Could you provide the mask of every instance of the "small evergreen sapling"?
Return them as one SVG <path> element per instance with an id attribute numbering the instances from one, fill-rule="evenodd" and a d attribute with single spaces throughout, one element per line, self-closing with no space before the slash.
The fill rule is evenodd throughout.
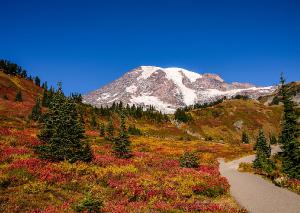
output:
<path id="1" fill-rule="evenodd" d="M 105 125 L 102 123 L 100 123 L 99 126 L 99 135 L 102 137 L 106 136 L 105 135 Z"/>
<path id="2" fill-rule="evenodd" d="M 114 137 L 114 125 L 111 117 L 110 116 L 109 121 L 106 128 L 107 135 L 106 139 L 112 141 Z"/>
<path id="3" fill-rule="evenodd" d="M 249 137 L 247 133 L 248 132 L 243 131 L 242 136 L 242 143 L 247 144 L 249 144 Z"/>
<path id="4" fill-rule="evenodd" d="M 131 143 L 129 140 L 128 134 L 126 129 L 125 118 L 124 114 L 122 112 L 121 117 L 120 132 L 118 137 L 114 139 L 114 144 L 113 148 L 115 155 L 119 158 L 130 158 L 132 155 L 130 147 Z"/>
<path id="5" fill-rule="evenodd" d="M 258 168 L 261 169 L 266 172 L 271 172 L 274 166 L 273 165 L 272 161 L 270 160 L 271 154 L 271 148 L 269 143 L 268 145 L 266 138 L 262 129 L 260 129 L 258 139 L 257 137 L 256 150 L 256 157 L 253 163 L 254 168 Z"/>
<path id="6" fill-rule="evenodd" d="M 16 94 L 15 98 L 15 102 L 22 102 L 23 100 L 21 91 L 18 91 Z"/>
<path id="7" fill-rule="evenodd" d="M 41 104 L 39 99 L 37 99 L 36 103 L 32 109 L 32 111 L 29 117 L 31 117 L 29 118 L 35 121 L 38 121 L 41 117 L 42 115 Z"/>

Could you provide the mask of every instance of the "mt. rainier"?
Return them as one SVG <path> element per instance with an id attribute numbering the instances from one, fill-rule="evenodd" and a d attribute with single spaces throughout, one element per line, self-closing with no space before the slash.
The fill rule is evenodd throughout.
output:
<path id="1" fill-rule="evenodd" d="M 180 68 L 164 68 L 152 66 L 141 66 L 126 73 L 122 77 L 103 87 L 84 96 L 83 98 L 83 102 L 92 104 L 97 107 L 110 105 L 114 102 L 118 102 L 122 101 L 125 104 L 133 105 L 131 104 L 146 106 L 153 105 L 156 109 L 166 113 L 173 113 L 178 108 L 198 103 L 210 102 L 217 99 L 225 96 L 230 97 L 238 94 L 247 95 L 252 98 L 256 99 L 260 96 L 266 95 L 272 93 L 276 88 L 271 86 L 269 87 L 257 87 L 248 83 L 234 83 L 230 84 L 225 82 L 219 75 L 213 74 L 201 74 L 193 72 Z"/>

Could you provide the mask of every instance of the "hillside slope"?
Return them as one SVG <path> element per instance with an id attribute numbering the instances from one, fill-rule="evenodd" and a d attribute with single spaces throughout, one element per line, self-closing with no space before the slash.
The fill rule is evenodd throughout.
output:
<path id="1" fill-rule="evenodd" d="M 266 133 L 278 134 L 280 129 L 280 121 L 282 110 L 281 106 L 267 106 L 254 100 L 227 100 L 217 105 L 203 109 L 198 109 L 190 111 L 193 120 L 188 124 L 183 124 L 183 128 L 185 128 L 191 132 L 198 135 L 204 139 L 220 142 L 233 143 L 240 143 L 242 132 L 246 130 L 252 139 L 253 143 L 259 128 L 263 128 Z"/>

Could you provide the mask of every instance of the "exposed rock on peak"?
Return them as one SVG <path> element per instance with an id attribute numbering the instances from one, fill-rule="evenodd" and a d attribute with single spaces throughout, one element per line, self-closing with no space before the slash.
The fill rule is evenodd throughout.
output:
<path id="1" fill-rule="evenodd" d="M 201 74 L 177 67 L 164 68 L 155 66 L 140 66 L 126 73 L 120 78 L 105 86 L 84 96 L 84 101 L 98 107 L 113 104 L 111 103 L 121 101 L 125 104 L 133 105 L 132 104 L 146 106 L 153 105 L 157 109 L 166 113 L 173 113 L 177 108 L 199 103 L 209 102 L 225 96 L 230 97 L 238 94 L 247 95 L 252 98 L 258 98 L 259 96 L 269 94 L 274 91 L 275 87 L 256 87 L 251 84 L 234 83 L 230 84 L 226 83 L 219 75 L 207 73 L 208 74 Z"/>

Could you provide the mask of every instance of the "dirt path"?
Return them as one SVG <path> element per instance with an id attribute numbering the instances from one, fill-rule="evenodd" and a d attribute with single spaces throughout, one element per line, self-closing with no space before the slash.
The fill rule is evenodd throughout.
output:
<path id="1" fill-rule="evenodd" d="M 248 173 L 242 173 L 237 171 L 240 162 L 252 162 L 256 156 L 253 155 L 245 157 L 229 162 L 225 162 L 222 160 L 220 160 L 220 170 L 221 174 L 227 178 L 231 186 L 230 192 L 240 205 L 246 208 L 249 212 L 254 213 L 300 213 L 300 196 L 283 188 L 277 187 L 272 183 L 265 180 L 260 176 Z M 279 147 L 273 147 L 272 152 L 274 153 L 280 151 Z"/>

